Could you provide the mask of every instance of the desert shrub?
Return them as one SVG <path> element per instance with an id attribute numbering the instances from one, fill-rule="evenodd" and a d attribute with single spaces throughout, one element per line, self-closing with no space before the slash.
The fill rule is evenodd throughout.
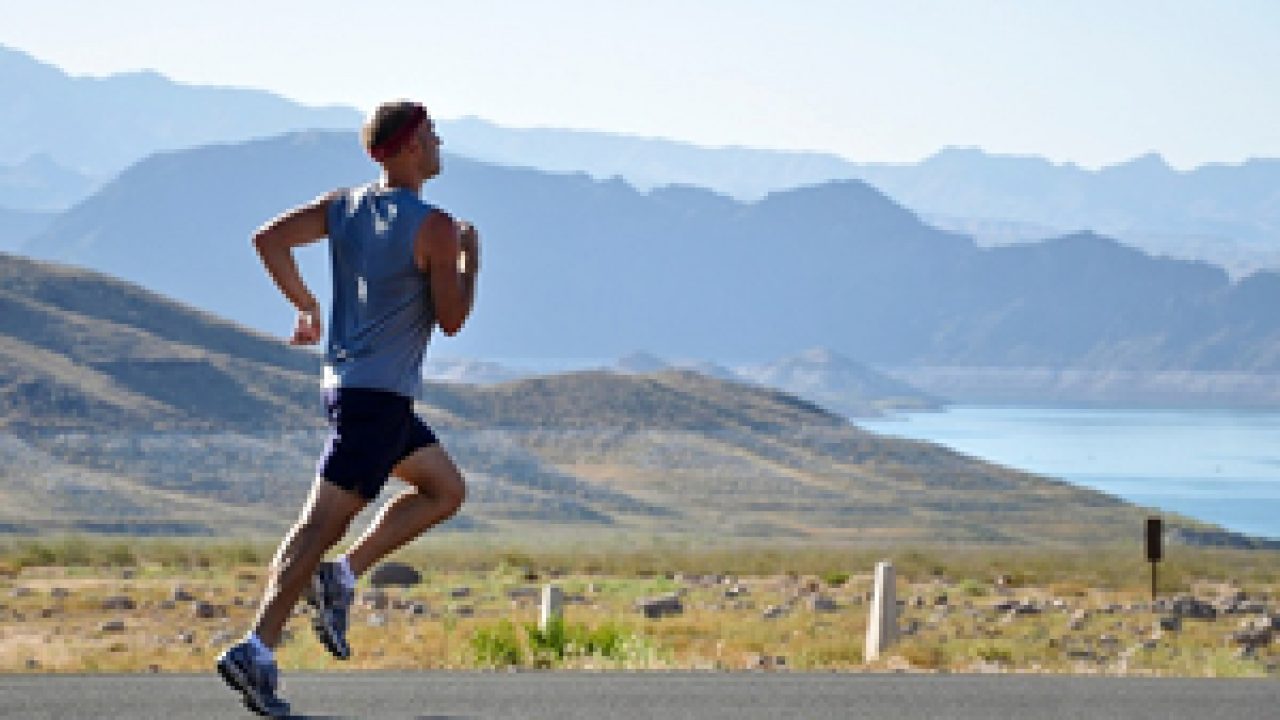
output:
<path id="1" fill-rule="evenodd" d="M 519 641 L 515 626 L 509 621 L 504 620 L 494 625 L 477 628 L 470 638 L 469 642 L 475 663 L 481 667 L 497 668 L 517 666 L 522 664 L 524 653 Z"/>
<path id="2" fill-rule="evenodd" d="M 837 587 L 842 586 L 848 581 L 851 576 L 850 572 L 840 571 L 828 571 L 821 574 L 821 578 L 828 587 Z"/>

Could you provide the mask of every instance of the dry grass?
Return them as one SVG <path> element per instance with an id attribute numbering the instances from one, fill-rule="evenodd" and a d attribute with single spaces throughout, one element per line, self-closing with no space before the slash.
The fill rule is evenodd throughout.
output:
<path id="1" fill-rule="evenodd" d="M 279 657 L 285 669 L 414 669 L 482 667 L 513 662 L 531 667 L 872 670 L 909 667 L 918 670 L 1026 670 L 1050 672 L 1117 672 L 1207 676 L 1274 675 L 1280 656 L 1279 642 L 1250 657 L 1239 657 L 1228 638 L 1243 618 L 1231 615 L 1212 621 L 1186 620 L 1180 632 L 1155 633 L 1158 617 L 1145 607 L 1147 575 L 1140 559 L 1104 554 L 922 549 L 891 552 L 841 548 L 699 549 L 651 545 L 626 551 L 605 547 L 580 552 L 561 547 L 478 548 L 436 543 L 416 546 L 399 557 L 425 571 L 422 586 L 389 592 L 391 609 L 357 608 L 350 637 L 358 655 L 347 664 L 330 660 L 312 637 L 304 618 L 295 619 Z M 0 552 L 0 656 L 0 672 L 207 671 L 220 649 L 244 631 L 262 582 L 268 543 L 133 542 L 66 538 L 9 542 Z M 1207 596 L 1240 589 L 1280 612 L 1280 553 L 1175 550 L 1162 570 L 1164 589 Z M 899 625 L 914 628 L 885 659 L 869 665 L 861 657 L 871 567 L 882 556 L 896 561 L 899 597 L 907 601 Z M 607 652 L 557 651 L 549 658 L 526 632 L 536 619 L 536 600 L 509 593 L 557 582 L 571 599 L 565 611 L 573 638 L 616 636 L 622 645 Z M 502 662 L 480 656 L 478 640 L 499 631 L 506 622 L 515 633 L 516 659 Z M 638 598 L 681 592 L 684 614 L 648 620 L 634 607 Z M 1059 602 L 1059 607 L 1024 616 L 994 611 L 992 605 L 1009 598 Z M 171 602 L 177 584 L 199 599 L 224 608 L 226 617 L 197 619 L 190 601 Z M 138 607 L 128 610 L 103 610 L 105 597 L 128 595 Z M 839 609 L 824 613 L 810 608 L 815 593 L 835 601 Z M 1090 612 L 1082 627 L 1068 629 L 1069 617 L 1082 609 Z M 111 619 L 125 623 L 122 632 L 103 628 Z M 783 608 L 777 618 L 765 619 L 769 607 Z M 424 615 L 409 612 L 415 602 L 426 606 Z"/>

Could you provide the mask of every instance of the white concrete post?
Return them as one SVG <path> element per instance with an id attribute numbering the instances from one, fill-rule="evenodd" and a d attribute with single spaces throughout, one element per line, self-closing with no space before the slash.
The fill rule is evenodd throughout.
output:
<path id="1" fill-rule="evenodd" d="M 895 588 L 895 576 L 892 564 L 887 561 L 877 562 L 875 571 L 874 592 L 866 634 L 864 653 L 864 662 L 875 661 L 897 638 L 897 608 Z"/>
<path id="2" fill-rule="evenodd" d="M 563 591 L 557 586 L 548 584 L 543 587 L 539 623 L 539 629 L 545 633 L 551 623 L 562 618 L 563 612 Z"/>

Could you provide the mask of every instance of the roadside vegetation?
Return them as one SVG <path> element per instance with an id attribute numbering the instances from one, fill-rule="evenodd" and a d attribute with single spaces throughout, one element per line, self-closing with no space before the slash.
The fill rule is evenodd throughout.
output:
<path id="1" fill-rule="evenodd" d="M 351 638 L 357 654 L 348 664 L 331 661 L 315 641 L 304 618 L 294 619 L 279 658 L 286 669 L 440 668 L 789 670 L 971 672 L 1045 672 L 1277 677 L 1280 664 L 1280 552 L 1170 548 L 1159 574 L 1160 604 L 1150 604 L 1149 569 L 1136 546 L 1063 551 L 983 548 L 692 547 L 681 542 L 591 546 L 468 545 L 459 537 L 417 544 L 395 558 L 421 572 L 423 582 L 409 587 L 360 587 Z M 273 546 L 265 541 L 64 538 L 0 539 L 0 672 L 203 671 L 248 622 Z M 901 639 L 884 658 L 868 664 L 861 655 L 873 565 L 890 558 L 897 568 Z M 540 588 L 557 584 L 565 596 L 564 618 L 542 630 L 537 625 Z"/>

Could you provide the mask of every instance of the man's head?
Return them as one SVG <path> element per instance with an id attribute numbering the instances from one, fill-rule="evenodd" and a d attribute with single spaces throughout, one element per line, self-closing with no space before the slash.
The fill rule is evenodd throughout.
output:
<path id="1" fill-rule="evenodd" d="M 388 172 L 413 172 L 420 175 L 423 180 L 436 176 L 440 171 L 439 138 L 435 133 L 434 124 L 423 105 L 407 100 L 397 100 L 380 104 L 370 116 L 362 129 L 362 142 L 372 158 L 384 166 Z"/>

